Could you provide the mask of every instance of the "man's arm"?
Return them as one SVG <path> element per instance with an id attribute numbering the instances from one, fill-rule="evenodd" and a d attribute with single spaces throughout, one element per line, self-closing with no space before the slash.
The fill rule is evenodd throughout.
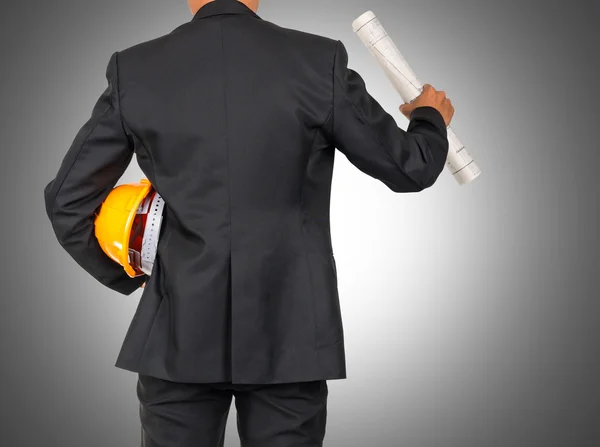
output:
<path id="1" fill-rule="evenodd" d="M 97 101 L 90 118 L 79 131 L 64 158 L 56 176 L 44 189 L 46 211 L 58 240 L 61 245 L 78 264 L 105 286 L 123 294 L 128 295 L 140 287 L 147 278 L 147 274 L 134 278 L 129 277 L 123 268 L 104 253 L 95 236 L 94 228 L 95 214 L 127 168 L 134 153 L 131 141 L 125 133 L 120 116 L 117 57 L 119 53 L 115 53 L 111 56 L 106 72 L 108 86 Z"/>
<path id="2" fill-rule="evenodd" d="M 395 192 L 418 192 L 433 185 L 444 168 L 449 146 L 444 118 L 436 108 L 428 106 L 414 108 L 407 131 L 400 129 L 394 120 L 366 90 L 365 82 L 359 74 L 348 67 L 348 54 L 342 42 L 338 40 L 334 59 L 333 72 L 333 101 L 332 112 L 326 125 L 337 148 L 358 168 L 365 173 L 381 181 Z"/>

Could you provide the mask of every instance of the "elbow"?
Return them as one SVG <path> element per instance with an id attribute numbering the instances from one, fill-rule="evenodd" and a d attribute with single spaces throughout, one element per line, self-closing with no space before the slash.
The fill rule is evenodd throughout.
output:
<path id="1" fill-rule="evenodd" d="M 73 235 L 75 231 L 74 221 L 78 220 L 76 213 L 61 206 L 61 202 L 64 202 L 63 198 L 53 187 L 55 181 L 51 180 L 44 189 L 44 197 L 46 213 L 51 224 L 54 233 L 60 245 L 64 247 L 72 243 Z"/>
<path id="2" fill-rule="evenodd" d="M 410 183 L 395 183 L 387 184 L 390 190 L 391 190 L 395 193 L 414 193 L 422 191 L 425 188 L 421 184 L 412 182 Z"/>
<path id="3" fill-rule="evenodd" d="M 395 193 L 414 193 L 419 192 L 425 189 L 424 185 L 416 182 L 412 180 L 408 181 L 406 177 L 404 177 L 398 181 L 383 181 L 389 189 Z"/>
<path id="4" fill-rule="evenodd" d="M 54 179 L 45 186 L 44 191 L 44 198 L 46 213 L 49 219 L 52 221 L 52 210 L 54 203 L 54 198 L 52 192 L 52 188 L 54 183 Z"/>
<path id="5" fill-rule="evenodd" d="M 442 171 L 437 167 L 430 167 L 426 171 L 421 182 L 421 191 L 429 188 L 433 186 L 437 181 Z"/>
<path id="6" fill-rule="evenodd" d="M 415 193 L 420 192 L 431 187 L 435 184 L 441 173 L 440 169 L 431 165 L 424 165 L 424 169 L 421 170 L 418 175 L 408 175 L 404 172 L 400 172 L 391 182 L 386 182 L 386 184 L 394 193 Z"/>
<path id="7" fill-rule="evenodd" d="M 53 190 L 52 186 L 54 182 L 54 180 L 47 184 L 44 190 L 44 197 L 46 213 L 48 218 L 50 222 L 54 233 L 57 239 L 61 246 L 63 246 L 67 238 L 67 233 L 66 229 L 63 225 L 59 225 L 57 218 L 56 201 L 57 197 Z"/>
<path id="8" fill-rule="evenodd" d="M 410 179 L 409 192 L 420 192 L 433 186 L 437 181 L 443 170 L 446 163 L 449 144 L 448 139 L 443 139 L 439 141 L 427 141 L 423 142 L 416 138 L 416 146 L 413 151 L 422 155 L 418 163 L 412 163 L 414 171 L 402 173 L 404 178 L 404 183 L 406 183 L 406 179 Z"/>
<path id="9" fill-rule="evenodd" d="M 57 216 L 55 212 L 51 210 L 48 214 L 49 219 L 54 233 L 56 238 L 59 243 L 63 248 L 69 244 L 71 232 L 69 230 L 61 221 Z"/>
<path id="10" fill-rule="evenodd" d="M 73 217 L 56 206 L 51 202 L 46 204 L 47 214 L 56 238 L 60 245 L 65 249 L 75 243 L 76 235 L 76 225 L 73 224 Z"/>

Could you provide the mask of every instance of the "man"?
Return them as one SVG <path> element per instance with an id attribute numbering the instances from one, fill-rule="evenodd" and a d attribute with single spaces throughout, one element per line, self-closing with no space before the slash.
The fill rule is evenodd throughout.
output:
<path id="1" fill-rule="evenodd" d="M 58 239 L 75 261 L 106 286 L 127 296 L 146 284 L 115 366 L 137 373 L 143 446 L 222 447 L 226 420 L 233 396 L 238 414 L 238 431 L 243 446 L 321 446 L 325 435 L 327 380 L 346 378 L 343 332 L 329 225 L 329 200 L 335 148 L 344 154 L 357 168 L 399 193 L 418 192 L 433 185 L 444 167 L 448 148 L 446 129 L 454 112 L 445 94 L 428 85 L 417 99 L 400 107 L 411 123 L 404 132 L 367 91 L 361 76 L 347 66 L 348 55 L 341 41 L 278 26 L 257 16 L 258 0 L 188 0 L 194 18 L 164 36 L 112 54 L 107 69 L 108 86 L 70 148 L 56 176 L 45 188 L 46 209 Z M 102 252 L 93 234 L 94 215 L 126 169 L 135 153 L 139 166 L 167 204 L 152 275 L 131 278 Z"/>

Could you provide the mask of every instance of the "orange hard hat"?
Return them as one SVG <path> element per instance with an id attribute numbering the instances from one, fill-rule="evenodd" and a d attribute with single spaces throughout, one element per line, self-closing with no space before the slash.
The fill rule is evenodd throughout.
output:
<path id="1" fill-rule="evenodd" d="M 122 266 L 131 278 L 151 273 L 156 251 L 162 218 L 164 202 L 147 179 L 141 179 L 140 183 L 133 183 L 120 185 L 114 188 L 103 202 L 95 219 L 95 235 L 103 251 L 113 260 Z"/>

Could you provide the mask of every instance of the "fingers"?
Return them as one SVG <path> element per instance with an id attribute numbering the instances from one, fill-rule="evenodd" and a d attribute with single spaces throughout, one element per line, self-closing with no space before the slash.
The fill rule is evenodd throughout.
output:
<path id="1" fill-rule="evenodd" d="M 408 103 L 403 104 L 398 108 L 404 116 L 410 119 L 410 116 L 416 107 L 429 106 L 437 109 L 443 116 L 447 124 L 453 118 L 454 110 L 451 100 L 447 96 L 446 92 L 442 90 L 438 91 L 430 84 L 424 84 L 420 94 L 418 96 Z"/>
<path id="2" fill-rule="evenodd" d="M 437 90 L 430 84 L 424 84 L 423 86 L 422 93 L 429 94 L 435 93 L 438 97 L 445 98 L 446 98 L 446 92 Z"/>
<path id="3" fill-rule="evenodd" d="M 401 113 L 403 113 L 408 118 L 414 109 L 415 108 L 413 104 L 409 103 L 404 103 L 406 104 L 402 104 L 399 109 L 400 109 Z"/>

